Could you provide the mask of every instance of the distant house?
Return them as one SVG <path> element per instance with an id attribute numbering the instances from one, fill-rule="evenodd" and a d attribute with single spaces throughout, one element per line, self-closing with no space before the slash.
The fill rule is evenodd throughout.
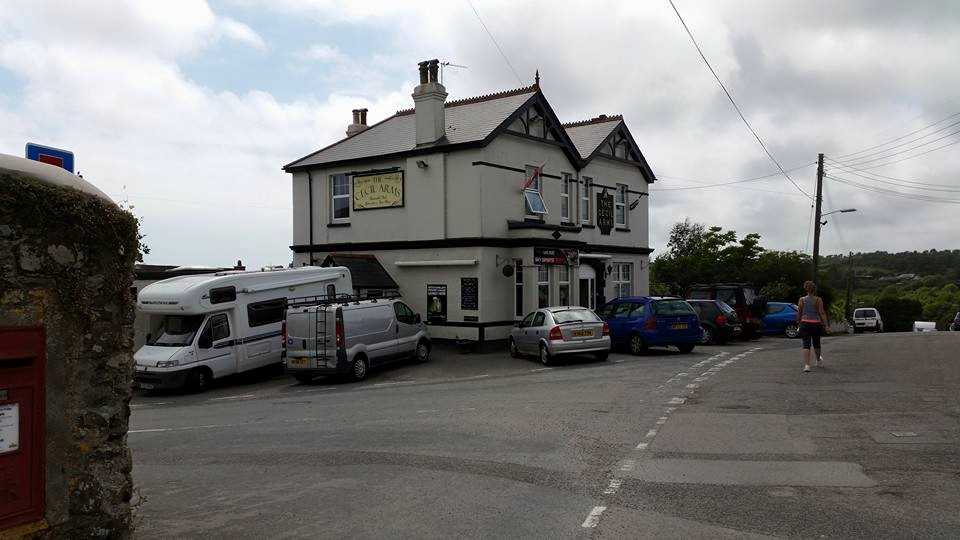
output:
<path id="1" fill-rule="evenodd" d="M 452 101 L 437 76 L 438 64 L 435 60 L 419 64 L 420 83 L 412 92 L 414 106 L 367 126 L 366 109 L 355 109 L 344 139 L 285 165 L 293 180 L 293 265 L 352 264 L 355 284 L 368 293 L 397 286 L 408 304 L 427 318 L 433 337 L 477 340 L 504 339 L 515 321 L 541 306 L 580 305 L 594 308 L 615 297 L 649 292 L 648 187 L 656 178 L 622 117 L 617 114 L 568 123 L 560 121 L 537 81 L 531 86 Z"/>

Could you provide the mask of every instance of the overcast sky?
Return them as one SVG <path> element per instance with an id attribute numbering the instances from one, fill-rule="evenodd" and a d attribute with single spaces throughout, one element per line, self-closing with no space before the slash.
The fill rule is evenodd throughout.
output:
<path id="1" fill-rule="evenodd" d="M 291 261 L 290 180 L 280 166 L 342 137 L 352 108 L 368 107 L 372 123 L 410 105 L 418 61 L 435 57 L 468 67 L 444 72 L 450 100 L 529 84 L 539 68 L 545 95 L 563 122 L 621 112 L 659 180 L 652 188 L 650 248 L 663 249 L 670 225 L 685 218 L 761 235 L 767 248 L 808 250 L 810 202 L 782 176 L 732 186 L 696 187 L 768 174 L 777 170 L 736 114 L 696 52 L 667 1 L 566 3 L 473 0 L 521 80 L 500 56 L 466 0 L 423 3 L 321 0 L 253 0 L 141 2 L 6 0 L 0 5 L 0 153 L 21 155 L 26 141 L 71 149 L 84 176 L 119 201 L 129 201 L 142 219 L 152 263 L 226 265 L 240 258 L 251 268 Z M 889 164 L 959 140 L 956 117 L 881 147 L 846 158 L 841 156 L 886 142 L 960 112 L 960 2 L 845 1 L 730 2 L 674 0 L 715 68 L 775 157 L 787 170 L 814 162 L 818 151 L 871 169 L 854 173 L 831 166 L 828 174 L 875 188 L 960 200 L 960 144 Z M 960 205 L 913 200 L 828 181 L 824 208 L 857 207 L 860 212 L 830 217 L 822 239 L 824 252 L 959 248 Z M 806 192 L 814 192 L 815 166 L 789 173 Z M 903 180 L 930 185 L 906 190 Z"/>

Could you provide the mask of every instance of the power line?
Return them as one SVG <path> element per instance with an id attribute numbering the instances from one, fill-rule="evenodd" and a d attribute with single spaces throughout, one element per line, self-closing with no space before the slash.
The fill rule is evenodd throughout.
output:
<path id="1" fill-rule="evenodd" d="M 511 71 L 517 79 L 518 83 L 523 87 L 523 81 L 514 68 L 508 58 L 491 32 L 483 20 L 478 11 L 470 0 L 466 0 L 467 3 L 473 11 L 481 25 L 491 40 Z"/>
<path id="2" fill-rule="evenodd" d="M 873 173 L 868 173 L 864 174 L 855 170 L 848 170 L 839 165 L 837 165 L 842 172 L 860 177 L 864 179 L 880 183 L 908 189 L 912 189 L 920 191 L 946 192 L 953 193 L 960 193 L 960 189 L 943 187 L 932 187 L 928 185 L 912 185 L 886 180 L 879 178 L 875 178 L 872 176 L 880 176 Z"/>
<path id="3" fill-rule="evenodd" d="M 960 139 L 925 151 L 914 155 L 905 157 L 888 162 L 869 166 L 868 167 L 852 168 L 854 166 L 849 166 L 856 171 L 861 171 L 883 167 L 922 156 L 941 149 L 960 143 Z"/>
<path id="4" fill-rule="evenodd" d="M 812 199 L 812 196 L 805 191 L 791 178 L 772 154 L 758 134 L 747 120 L 744 115 L 741 109 L 723 83 L 703 52 L 683 18 L 672 0 L 668 0 L 686 32 L 704 62 L 724 92 L 743 122 L 756 139 L 772 162 L 776 165 L 782 175 L 798 190 L 807 197 Z"/>
<path id="5" fill-rule="evenodd" d="M 839 159 L 860 154 L 899 140 L 929 128 L 958 116 L 960 116 L 960 112 L 957 112 L 935 122 L 896 138 L 888 140 L 876 145 L 859 150 L 859 151 L 836 156 Z"/>
<path id="6" fill-rule="evenodd" d="M 866 172 L 872 177 L 878 177 L 899 182 L 925 187 L 942 187 L 949 188 L 959 186 L 956 184 L 945 184 L 929 183 L 895 177 L 873 172 Z M 826 159 L 831 162 L 831 164 L 840 168 L 845 172 L 853 173 L 863 169 L 854 169 L 835 161 L 831 158 L 827 156 Z"/>
<path id="7" fill-rule="evenodd" d="M 673 188 L 661 188 L 656 191 L 669 191 L 678 190 L 701 189 L 726 186 L 751 182 L 773 177 L 780 176 L 781 172 L 776 172 L 771 174 L 743 179 L 734 180 L 711 184 L 706 182 L 702 182 L 685 178 L 659 174 L 658 177 L 664 178 L 705 184 L 700 186 L 693 186 Z M 786 170 L 789 172 L 799 170 L 810 166 L 816 164 L 816 162 L 811 162 Z"/>
<path id="8" fill-rule="evenodd" d="M 848 179 L 830 175 L 826 178 L 857 188 L 879 194 L 883 194 L 889 196 L 921 201 L 927 202 L 953 204 L 960 204 L 960 200 L 929 196 L 920 194 L 906 193 L 894 190 L 867 185 Z"/>
<path id="9" fill-rule="evenodd" d="M 873 158 L 863 160 L 855 159 L 841 162 L 852 167 L 857 167 L 876 161 L 882 160 L 917 149 L 921 148 L 957 134 L 960 134 L 960 129 L 957 130 L 932 140 L 922 143 L 918 145 L 885 155 Z"/>
<path id="10" fill-rule="evenodd" d="M 808 218 L 808 224 L 806 232 L 806 238 L 803 252 L 805 253 L 809 250 L 810 240 L 811 231 L 813 227 L 813 220 L 814 206 L 812 203 L 810 206 L 810 212 Z"/>
<path id="11" fill-rule="evenodd" d="M 936 134 L 950 129 L 960 124 L 960 119 L 952 123 L 933 131 L 906 141 L 882 149 L 867 153 L 857 157 L 848 159 L 841 159 L 837 158 L 836 160 L 844 163 L 849 162 L 861 161 L 871 156 L 882 154 L 899 147 L 918 141 Z"/>

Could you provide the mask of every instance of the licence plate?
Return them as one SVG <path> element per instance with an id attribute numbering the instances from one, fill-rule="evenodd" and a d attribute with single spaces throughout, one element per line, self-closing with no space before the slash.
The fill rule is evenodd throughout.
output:
<path id="1" fill-rule="evenodd" d="M 688 328 L 688 325 L 685 323 L 680 323 L 676 324 L 672 324 L 671 329 L 676 330 L 684 330 Z"/>
<path id="2" fill-rule="evenodd" d="M 138 383 L 139 388 L 150 390 L 148 389 L 152 389 L 156 386 L 154 384 L 146 383 Z"/>
<path id="3" fill-rule="evenodd" d="M 573 330 L 572 333 L 573 337 L 592 337 L 593 335 L 593 331 L 591 330 Z"/>
<path id="4" fill-rule="evenodd" d="M 309 358 L 288 358 L 288 365 L 296 367 L 309 367 Z"/>

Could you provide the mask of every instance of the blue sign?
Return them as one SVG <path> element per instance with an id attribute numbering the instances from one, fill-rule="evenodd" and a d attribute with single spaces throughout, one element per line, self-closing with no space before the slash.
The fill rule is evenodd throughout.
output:
<path id="1" fill-rule="evenodd" d="M 31 143 L 26 143 L 26 158 L 37 161 L 60 167 L 72 173 L 74 172 L 74 153 L 64 150 Z"/>

